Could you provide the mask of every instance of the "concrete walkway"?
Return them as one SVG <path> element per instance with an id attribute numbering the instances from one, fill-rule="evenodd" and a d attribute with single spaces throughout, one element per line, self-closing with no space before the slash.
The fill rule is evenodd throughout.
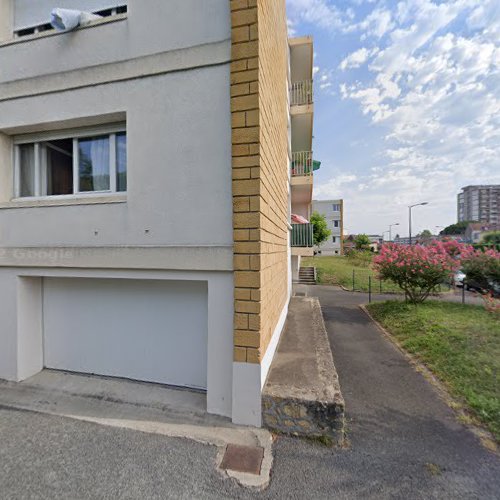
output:
<path id="1" fill-rule="evenodd" d="M 373 498 L 394 496 L 398 498 L 497 498 L 500 490 L 500 461 L 497 456 L 483 448 L 476 437 L 456 420 L 455 414 L 438 396 L 434 389 L 407 361 L 404 357 L 379 331 L 359 307 L 367 299 L 361 295 L 345 292 L 335 287 L 317 286 L 313 287 L 299 287 L 300 292 L 319 297 L 346 406 L 347 428 L 352 447 L 351 458 L 356 457 L 356 465 L 340 465 L 345 460 L 349 461 L 348 454 L 336 462 L 332 474 L 347 466 L 358 472 L 359 483 L 354 487 L 361 497 L 365 495 Z"/>

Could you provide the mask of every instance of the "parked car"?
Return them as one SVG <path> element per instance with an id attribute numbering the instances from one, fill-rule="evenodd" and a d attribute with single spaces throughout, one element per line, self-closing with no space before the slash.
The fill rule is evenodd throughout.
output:
<path id="1" fill-rule="evenodd" d="M 455 272 L 453 278 L 453 285 L 457 287 L 463 287 L 464 285 L 464 281 L 466 277 L 465 273 L 463 271 L 459 270 Z"/>
<path id="2" fill-rule="evenodd" d="M 484 294 L 487 293 L 491 293 L 495 297 L 500 297 L 500 282 L 496 281 L 492 279 L 487 279 L 486 284 L 477 282 L 472 279 L 464 277 L 464 279 L 461 286 L 465 286 L 462 284 L 465 283 L 466 290 L 471 290 L 479 292 Z"/>

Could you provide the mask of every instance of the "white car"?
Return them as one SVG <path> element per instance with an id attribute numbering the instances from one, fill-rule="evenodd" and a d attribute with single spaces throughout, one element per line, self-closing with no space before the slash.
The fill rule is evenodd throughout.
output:
<path id="1" fill-rule="evenodd" d="M 459 287 L 463 287 L 464 285 L 464 281 L 466 277 L 465 273 L 463 273 L 460 269 L 459 271 L 455 272 L 453 278 L 453 282 L 454 286 Z"/>

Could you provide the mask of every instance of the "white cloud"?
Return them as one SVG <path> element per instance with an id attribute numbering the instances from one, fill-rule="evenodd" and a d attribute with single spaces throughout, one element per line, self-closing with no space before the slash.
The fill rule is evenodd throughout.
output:
<path id="1" fill-rule="evenodd" d="M 345 81 L 339 84 L 341 99 L 355 103 L 383 138 L 380 149 L 384 153 L 367 159 L 367 166 L 349 182 L 344 181 L 352 174 L 346 171 L 317 186 L 314 194 L 322 199 L 341 197 L 345 199 L 349 225 L 355 230 L 377 231 L 375 227 L 362 227 L 366 223 L 391 223 L 394 216 L 404 214 L 408 202 L 426 200 L 432 202 L 427 209 L 418 212 L 424 221 L 429 213 L 433 223 L 443 225 L 452 222 L 455 215 L 456 192 L 465 184 L 500 182 L 500 0 L 401 0 L 376 2 L 364 18 L 350 20 L 336 9 L 336 15 L 342 22 L 336 25 L 334 49 L 343 33 L 360 35 L 358 45 L 338 66 Z M 350 0 L 353 6 L 363 3 L 366 9 L 370 4 L 361 0 Z M 376 215 L 370 216 L 365 207 L 376 207 Z M 352 73 L 350 69 L 363 67 L 369 71 Z M 324 1 L 327 7 L 333 3 Z"/>
<path id="2" fill-rule="evenodd" d="M 350 12 L 341 10 L 327 0 L 287 0 L 289 18 L 295 21 L 300 21 L 314 24 L 327 29 L 342 29 L 348 21 Z"/>
<path id="3" fill-rule="evenodd" d="M 354 30 L 363 31 L 362 39 L 365 39 L 371 36 L 378 38 L 382 37 L 394 27 L 394 23 L 392 18 L 392 14 L 389 10 L 383 9 L 375 9 L 361 22 L 350 29 Z"/>
<path id="4" fill-rule="evenodd" d="M 366 63 L 370 57 L 377 53 L 379 49 L 375 48 L 370 50 L 365 47 L 363 47 L 348 55 L 345 59 L 343 59 L 339 66 L 340 69 L 344 71 L 351 68 L 357 68 Z"/>

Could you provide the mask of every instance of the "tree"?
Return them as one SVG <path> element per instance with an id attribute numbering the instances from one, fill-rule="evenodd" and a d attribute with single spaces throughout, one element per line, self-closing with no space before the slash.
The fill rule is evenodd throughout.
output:
<path id="1" fill-rule="evenodd" d="M 418 236 L 422 238 L 428 238 L 432 237 L 432 232 L 430 230 L 426 229 L 422 231 Z"/>
<path id="2" fill-rule="evenodd" d="M 313 238 L 315 246 L 319 246 L 325 242 L 331 235 L 332 231 L 328 229 L 328 225 L 325 217 L 316 211 L 311 215 L 310 221 L 313 225 Z"/>
<path id="3" fill-rule="evenodd" d="M 450 225 L 443 229 L 440 233 L 442 235 L 461 235 L 465 234 L 465 232 L 469 224 L 475 222 L 473 221 L 463 221 L 455 224 Z"/>
<path id="4" fill-rule="evenodd" d="M 500 243 L 500 231 L 493 231 L 485 234 L 482 239 L 481 243 L 483 243 L 489 245 L 499 245 Z"/>
<path id="5" fill-rule="evenodd" d="M 369 251 L 370 249 L 371 242 L 369 238 L 366 234 L 360 234 L 355 237 L 354 241 L 355 249 L 359 251 Z"/>
<path id="6" fill-rule="evenodd" d="M 381 279 L 393 281 L 404 291 L 409 302 L 416 304 L 423 302 L 438 285 L 449 280 L 453 272 L 459 268 L 460 260 L 450 254 L 445 245 L 440 242 L 427 246 L 406 246 L 394 244 L 387 244 L 383 246 L 380 255 L 374 259 L 374 265 Z"/>

